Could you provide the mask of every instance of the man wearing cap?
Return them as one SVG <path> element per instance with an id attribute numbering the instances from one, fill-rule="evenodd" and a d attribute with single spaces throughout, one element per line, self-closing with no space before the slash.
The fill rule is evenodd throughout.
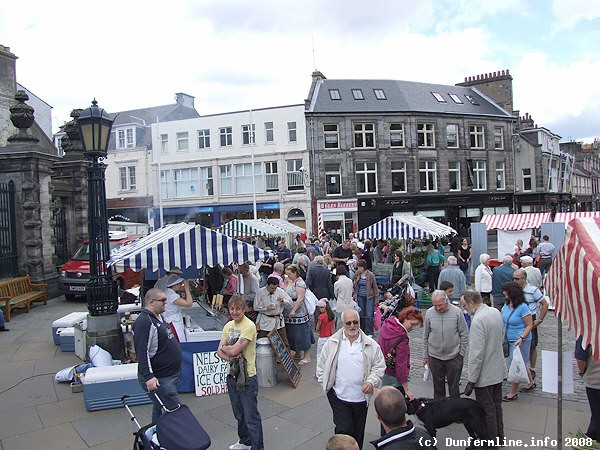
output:
<path id="1" fill-rule="evenodd" d="M 188 308 L 192 306 L 193 301 L 189 286 L 189 281 L 184 279 L 176 274 L 170 274 L 166 281 L 167 288 L 165 292 L 167 299 L 163 316 L 167 322 L 171 325 L 179 342 L 187 342 L 182 312 L 182 308 Z M 182 291 L 186 297 L 179 296 Z"/>
<path id="2" fill-rule="evenodd" d="M 140 384 L 145 391 L 156 393 L 168 409 L 172 409 L 181 403 L 177 391 L 177 385 L 181 370 L 181 350 L 176 338 L 173 333 L 171 328 L 162 315 L 165 310 L 166 296 L 163 290 L 152 288 L 145 295 L 144 307 L 133 325 L 134 337 L 134 344 L 138 361 L 138 379 Z M 155 423 L 162 414 L 162 408 L 154 396 L 150 396 L 153 403 L 152 422 Z"/>
<path id="3" fill-rule="evenodd" d="M 289 347 L 285 327 L 285 323 L 283 315 L 283 310 L 285 306 L 292 307 L 293 303 L 292 299 L 283 289 L 279 287 L 279 280 L 275 277 L 268 277 L 266 286 L 259 289 L 254 304 L 254 310 L 259 313 L 256 322 L 258 332 L 257 339 L 266 337 L 274 328 L 280 336 L 286 347 Z"/>
<path id="4" fill-rule="evenodd" d="M 171 274 L 175 274 L 181 277 L 182 273 L 182 272 L 180 268 L 176 266 L 172 268 L 168 270 L 167 269 L 165 276 L 162 277 L 157 280 L 153 288 L 157 288 L 166 291 L 167 287 L 166 283 L 168 278 Z"/>
<path id="5" fill-rule="evenodd" d="M 543 279 L 539 268 L 533 266 L 533 257 L 526 255 L 520 258 L 522 267 L 525 271 L 527 275 L 527 282 L 531 285 L 537 287 L 539 290 L 542 286 Z"/>

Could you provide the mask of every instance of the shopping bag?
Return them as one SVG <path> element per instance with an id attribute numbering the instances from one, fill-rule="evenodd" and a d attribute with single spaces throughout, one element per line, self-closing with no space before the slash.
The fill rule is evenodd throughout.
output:
<path id="1" fill-rule="evenodd" d="M 423 367 L 425 367 L 423 377 L 423 381 L 425 382 L 429 380 L 430 378 L 431 372 L 430 368 L 428 364 L 427 364 Z"/>
<path id="2" fill-rule="evenodd" d="M 316 309 L 316 305 L 318 300 L 315 294 L 308 288 L 306 288 L 305 292 L 304 301 L 307 308 L 309 314 L 311 315 L 314 313 Z"/>
<path id="3" fill-rule="evenodd" d="M 525 363 L 522 356 L 520 347 L 515 347 L 513 351 L 513 355 L 507 379 L 508 383 L 529 383 L 529 379 Z"/>
<path id="4" fill-rule="evenodd" d="M 374 315 L 374 330 L 379 331 L 381 326 L 382 318 L 382 314 L 381 310 L 378 305 L 375 306 Z"/>

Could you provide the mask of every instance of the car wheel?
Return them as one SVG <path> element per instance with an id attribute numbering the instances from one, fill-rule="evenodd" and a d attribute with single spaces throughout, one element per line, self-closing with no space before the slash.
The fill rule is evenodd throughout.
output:
<path id="1" fill-rule="evenodd" d="M 71 294 L 65 294 L 65 297 L 68 302 L 72 302 L 75 301 L 76 297 L 75 295 Z"/>

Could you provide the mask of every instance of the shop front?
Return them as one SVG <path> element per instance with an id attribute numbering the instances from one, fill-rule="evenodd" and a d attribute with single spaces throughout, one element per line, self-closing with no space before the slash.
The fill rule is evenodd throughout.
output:
<path id="1" fill-rule="evenodd" d="M 317 212 L 318 234 L 320 236 L 327 234 L 341 238 L 347 237 L 349 233 L 354 233 L 358 231 L 358 212 L 356 199 L 342 199 L 338 200 L 317 200 Z"/>

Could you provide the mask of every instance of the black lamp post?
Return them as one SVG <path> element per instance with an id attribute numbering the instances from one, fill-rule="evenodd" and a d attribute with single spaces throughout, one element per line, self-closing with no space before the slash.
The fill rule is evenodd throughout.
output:
<path id="1" fill-rule="evenodd" d="M 96 344 L 110 352 L 114 359 L 121 359 L 123 351 L 123 337 L 117 312 L 118 304 L 118 288 L 110 273 L 106 263 L 110 258 L 108 223 L 106 207 L 105 174 L 106 165 L 102 162 L 106 157 L 113 120 L 104 109 L 98 107 L 95 98 L 92 106 L 82 111 L 77 121 L 84 150 L 84 157 L 91 159 L 87 169 L 88 181 L 88 224 L 90 267 L 90 277 L 86 285 L 87 304 L 90 315 L 87 332 L 88 346 Z"/>

